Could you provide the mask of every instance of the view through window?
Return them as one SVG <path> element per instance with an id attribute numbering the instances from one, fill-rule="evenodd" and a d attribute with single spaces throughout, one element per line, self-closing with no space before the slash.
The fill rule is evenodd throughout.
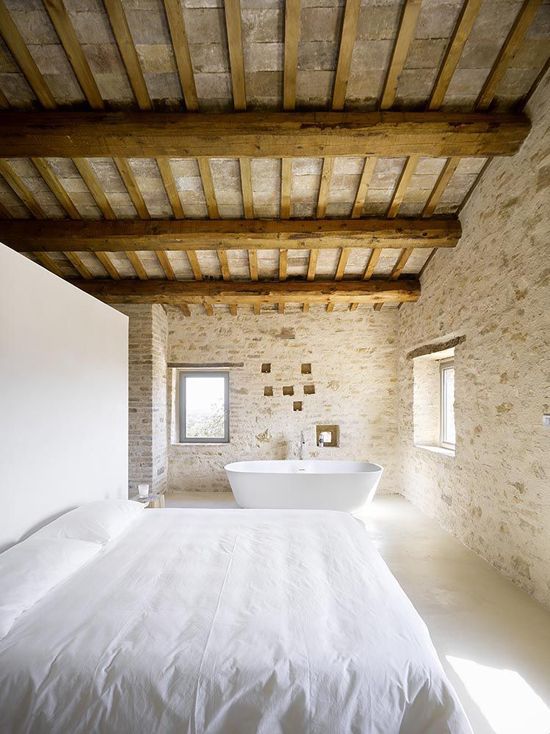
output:
<path id="1" fill-rule="evenodd" d="M 223 443 L 229 441 L 229 408 L 228 404 L 229 388 L 229 372 L 204 372 L 181 372 L 179 388 L 180 428 L 180 442 L 185 443 L 189 442 L 206 443 Z"/>
<path id="2" fill-rule="evenodd" d="M 441 388 L 440 392 L 441 406 L 441 419 L 440 423 L 441 429 L 441 446 L 455 449 L 456 438 L 455 429 L 454 402 L 454 394 L 455 372 L 453 360 L 443 360 L 440 364 Z"/>

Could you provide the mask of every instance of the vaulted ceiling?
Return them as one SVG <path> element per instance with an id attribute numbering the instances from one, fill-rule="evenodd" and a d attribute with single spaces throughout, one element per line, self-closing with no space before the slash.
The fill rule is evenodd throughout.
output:
<path id="1" fill-rule="evenodd" d="M 453 247 L 461 236 L 457 215 L 493 156 L 514 154 L 530 128 L 521 110 L 547 68 L 550 49 L 550 4 L 541 0 L 287 0 L 35 0 L 0 0 L 0 239 L 105 300 L 174 303 L 185 309 L 253 309 L 326 307 L 329 311 L 373 305 L 390 307 L 419 297 L 418 275 L 437 247 Z"/>

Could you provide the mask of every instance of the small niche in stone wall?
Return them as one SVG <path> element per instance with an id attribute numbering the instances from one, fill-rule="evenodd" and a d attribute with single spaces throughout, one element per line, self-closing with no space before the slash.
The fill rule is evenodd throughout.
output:
<path id="1" fill-rule="evenodd" d="M 271 363 L 263 363 L 261 366 L 261 373 L 271 373 Z"/>
<path id="2" fill-rule="evenodd" d="M 304 385 L 303 390 L 304 394 L 307 395 L 311 395 L 315 394 L 315 385 L 313 384 L 307 384 L 309 385 Z"/>
<path id="3" fill-rule="evenodd" d="M 301 366 L 301 374 L 312 374 L 312 368 L 311 363 L 302 363 Z"/>
<path id="4" fill-rule="evenodd" d="M 273 387 L 269 386 L 265 386 L 264 389 L 264 396 L 273 396 Z"/>
<path id="5" fill-rule="evenodd" d="M 303 407 L 302 401 L 294 401 L 293 404 L 293 410 L 296 411 L 302 411 L 302 405 Z"/>
<path id="6" fill-rule="evenodd" d="M 294 387 L 292 386 L 283 386 L 283 395 L 287 395 L 290 396 L 294 395 Z"/>

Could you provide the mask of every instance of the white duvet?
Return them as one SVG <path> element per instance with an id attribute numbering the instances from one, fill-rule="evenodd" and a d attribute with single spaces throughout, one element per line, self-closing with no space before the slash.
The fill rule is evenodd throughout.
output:
<path id="1" fill-rule="evenodd" d="M 363 525 L 344 513 L 314 511 L 192 510 L 147 510 L 123 535 L 21 617 L 0 644 L 0 729 L 1 733 L 196 734 L 352 734 L 471 734 L 471 729 L 438 660 L 426 628 L 367 537 Z"/>

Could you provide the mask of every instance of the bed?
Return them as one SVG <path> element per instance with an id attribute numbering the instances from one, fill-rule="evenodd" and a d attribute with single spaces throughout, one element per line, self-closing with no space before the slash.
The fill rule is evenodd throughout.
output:
<path id="1" fill-rule="evenodd" d="M 471 734 L 471 728 L 437 658 L 426 627 L 376 551 L 361 523 L 345 513 L 324 511 L 219 510 L 161 509 L 141 511 L 117 537 L 103 544 L 93 556 L 18 617 L 0 643 L 0 731 L 65 734 L 187 733 L 192 734 L 349 734 Z"/>

